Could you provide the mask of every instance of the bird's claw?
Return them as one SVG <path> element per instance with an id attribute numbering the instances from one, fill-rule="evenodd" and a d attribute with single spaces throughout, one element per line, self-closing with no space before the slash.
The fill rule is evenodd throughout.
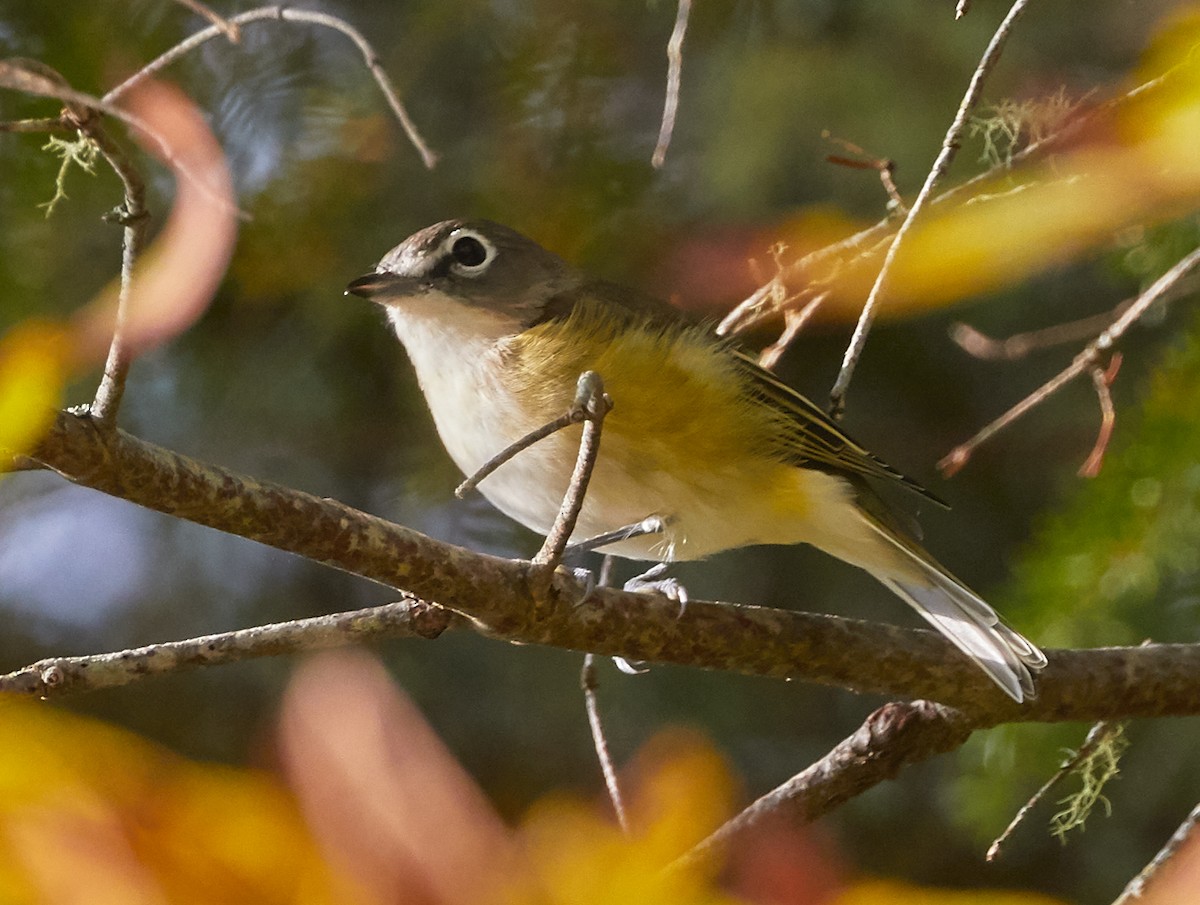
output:
<path id="1" fill-rule="evenodd" d="M 660 563 L 644 573 L 629 580 L 624 586 L 624 590 L 632 593 L 645 592 L 657 593 L 678 604 L 680 617 L 685 612 L 689 597 L 686 587 L 677 579 L 672 577 L 663 577 L 668 568 L 668 563 Z"/>

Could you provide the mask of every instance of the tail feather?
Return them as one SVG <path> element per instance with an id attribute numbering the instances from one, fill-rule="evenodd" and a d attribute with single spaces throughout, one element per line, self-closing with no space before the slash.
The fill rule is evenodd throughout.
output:
<path id="1" fill-rule="evenodd" d="M 867 524 L 899 554 L 904 568 L 884 570 L 876 566 L 867 566 L 868 571 L 910 605 L 989 675 L 1003 691 L 1019 703 L 1037 695 L 1032 674 L 1046 665 L 1046 657 L 1034 644 L 1004 623 L 994 609 L 946 571 L 922 550 L 898 537 L 882 525 L 869 518 Z"/>

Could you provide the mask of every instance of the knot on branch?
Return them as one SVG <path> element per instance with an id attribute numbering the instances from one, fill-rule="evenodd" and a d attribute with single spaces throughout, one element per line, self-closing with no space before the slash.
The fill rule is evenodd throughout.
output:
<path id="1" fill-rule="evenodd" d="M 910 702 L 892 702 L 874 711 L 848 740 L 850 756 L 867 760 L 886 760 L 889 764 L 889 777 L 908 764 L 961 747 L 976 726 L 963 712 L 929 701 L 919 700 Z"/>
<path id="2" fill-rule="evenodd" d="M 431 603 L 417 598 L 405 598 L 409 608 L 410 625 L 415 634 L 426 640 L 435 640 L 450 626 L 454 618 L 454 614 L 449 610 L 435 603 Z"/>

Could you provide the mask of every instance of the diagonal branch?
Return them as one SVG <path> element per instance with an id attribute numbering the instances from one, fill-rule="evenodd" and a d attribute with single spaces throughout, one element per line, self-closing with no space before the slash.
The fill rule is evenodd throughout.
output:
<path id="1" fill-rule="evenodd" d="M 713 859 L 732 838 L 770 819 L 782 818 L 793 824 L 811 823 L 877 784 L 895 777 L 903 767 L 960 748 L 979 725 L 959 711 L 927 701 L 888 704 L 874 711 L 860 728 L 812 765 L 772 791 L 762 796 L 675 862 L 672 867 L 684 867 Z"/>
<path id="2" fill-rule="evenodd" d="M 230 42 L 235 44 L 240 41 L 240 31 L 237 25 L 223 18 L 199 0 L 174 0 L 179 4 L 189 9 L 207 20 L 220 30 Z"/>
<path id="3" fill-rule="evenodd" d="M 989 680 L 936 633 L 800 612 L 692 600 L 683 612 L 667 597 L 597 588 L 583 601 L 575 577 L 561 568 L 546 581 L 533 579 L 545 573 L 526 562 L 475 553 L 431 538 L 337 502 L 248 477 L 164 449 L 89 418 L 63 412 L 31 457 L 72 481 L 155 510 L 282 549 L 439 604 L 469 617 L 471 627 L 495 638 L 526 644 L 541 644 L 611 656 L 815 682 L 868 693 L 937 700 L 966 712 L 982 726 L 1009 721 L 1086 721 L 1200 713 L 1200 644 L 1053 651 L 1039 684 L 1039 698 L 1022 706 L 1009 701 Z"/>
<path id="4" fill-rule="evenodd" d="M 1140 900 L 1146 891 L 1148 886 L 1164 866 L 1172 860 L 1192 837 L 1197 825 L 1200 821 L 1200 804 L 1197 804 L 1167 842 L 1147 865 L 1129 882 L 1113 905 L 1130 905 Z M 1157 901 L 1167 901 L 1169 897 Z"/>
<path id="5" fill-rule="evenodd" d="M 582 509 L 599 452 L 600 439 L 604 418 L 611 409 L 612 401 L 605 392 L 601 377 L 595 371 L 587 371 L 580 376 L 572 409 L 583 411 L 583 430 L 575 466 L 556 518 L 541 548 L 532 560 L 535 564 L 555 570 L 560 564 Z"/>
<path id="6" fill-rule="evenodd" d="M 1131 326 L 1135 323 L 1156 303 L 1166 296 L 1185 277 L 1200 265 L 1200 246 L 1178 261 L 1133 301 L 1120 307 L 1121 313 L 1114 322 L 1082 350 L 1068 366 L 970 438 L 953 449 L 936 464 L 947 478 L 958 472 L 968 461 L 978 447 L 1078 377 L 1096 367 L 1102 356 L 1110 352 Z"/>
<path id="7" fill-rule="evenodd" d="M 795 296 L 786 287 L 797 286 L 806 290 L 831 288 L 839 278 L 872 264 L 889 248 L 898 223 L 890 213 L 885 218 L 842 239 L 809 252 L 785 267 L 767 284 L 758 289 L 733 309 L 719 324 L 717 332 L 722 335 L 734 335 L 745 332 L 786 309 Z M 1150 79 L 1087 109 L 1080 110 L 1057 130 L 1015 151 L 1005 160 L 937 194 L 929 203 L 934 207 L 981 201 L 978 191 L 1019 166 L 1045 157 L 1067 146 L 1087 129 L 1096 128 L 1098 122 L 1134 101 L 1176 84 L 1188 68 L 1181 63 Z"/>
<path id="8" fill-rule="evenodd" d="M 862 310 L 831 393 L 831 409 L 836 416 L 842 412 L 846 392 L 875 316 L 879 300 L 886 292 L 888 279 L 905 238 L 930 200 L 937 185 L 946 174 L 958 150 L 969 116 L 980 100 L 983 84 L 998 61 L 1012 29 L 1030 0 L 1016 0 L 993 36 L 971 79 L 970 83 L 943 141 L 942 147 L 921 189 L 891 242 Z"/>
<path id="9" fill-rule="evenodd" d="M 691 0 L 678 0 L 676 20 L 668 43 L 667 52 L 669 64 L 667 86 L 659 135 L 652 157 L 652 166 L 658 170 L 663 166 L 673 133 L 678 109 L 682 67 L 682 50 L 691 9 Z"/>

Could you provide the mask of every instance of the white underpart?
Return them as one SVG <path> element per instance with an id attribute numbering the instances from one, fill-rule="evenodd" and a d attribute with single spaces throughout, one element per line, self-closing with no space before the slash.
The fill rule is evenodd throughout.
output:
<path id="1" fill-rule="evenodd" d="M 698 559 L 726 549 L 753 544 L 811 543 L 852 561 L 868 558 L 878 543 L 859 518 L 846 482 L 824 473 L 795 470 L 812 502 L 813 518 L 782 524 L 769 510 L 769 501 L 730 499 L 727 489 L 732 476 L 719 473 L 684 476 L 623 467 L 619 462 L 641 461 L 636 454 L 623 455 L 624 438 L 611 431 L 603 436 L 600 456 L 574 537 L 580 540 L 657 516 L 668 522 L 666 534 L 640 537 L 605 548 L 628 558 L 658 561 Z M 512 324 L 492 312 L 458 304 L 437 292 L 388 307 L 388 314 L 411 359 L 445 448 L 463 473 L 470 476 L 499 451 L 559 413 L 530 413 L 513 397 L 502 377 L 499 356 Z M 478 489 L 501 511 L 533 530 L 545 534 L 557 515 L 576 458 L 580 428 L 560 432 L 524 450 L 483 481 Z M 573 396 L 574 386 L 563 387 L 563 412 Z"/>
<path id="2" fill-rule="evenodd" d="M 389 317 L 412 362 L 444 446 L 463 473 L 470 476 L 499 451 L 559 413 L 531 413 L 514 398 L 502 377 L 499 359 L 504 339 L 512 333 L 512 324 L 494 313 L 456 303 L 440 293 L 432 292 L 387 308 Z M 629 525 L 655 514 L 671 523 L 667 534 L 642 537 L 607 548 L 620 555 L 654 561 L 698 557 L 735 545 L 711 540 L 697 545 L 688 543 L 683 523 L 701 524 L 717 520 L 712 504 L 687 504 L 696 495 L 671 475 L 625 473 L 611 465 L 620 438 L 609 434 L 602 444 L 602 455 L 573 538 L 579 540 Z M 524 450 L 483 481 L 478 489 L 502 512 L 534 531 L 547 533 L 558 512 L 577 456 L 579 427 L 558 433 Z M 563 412 L 573 397 L 574 386 L 563 387 Z M 690 514 L 685 521 L 677 510 L 680 501 Z"/>

